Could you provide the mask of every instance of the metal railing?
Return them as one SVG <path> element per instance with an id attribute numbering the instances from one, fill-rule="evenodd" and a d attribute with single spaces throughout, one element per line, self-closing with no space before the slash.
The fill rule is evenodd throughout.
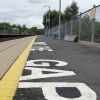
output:
<path id="1" fill-rule="evenodd" d="M 61 31 L 60 36 L 61 34 L 61 39 L 65 39 L 63 38 L 67 35 L 77 35 L 79 38 L 79 40 L 93 42 L 98 42 L 99 44 L 100 40 L 100 5 L 98 6 L 93 6 L 93 8 L 92 8 L 87 11 L 83 13 L 82 13 L 74 18 L 70 21 L 66 21 L 66 22 L 61 24 Z M 58 31 L 58 35 L 59 34 L 58 30 L 59 26 L 56 26 L 50 29 L 51 30 L 46 29 L 45 31 L 45 35 L 50 37 L 55 38 L 56 35 L 53 34 L 56 34 Z M 94 9 L 94 13 L 93 11 Z"/>

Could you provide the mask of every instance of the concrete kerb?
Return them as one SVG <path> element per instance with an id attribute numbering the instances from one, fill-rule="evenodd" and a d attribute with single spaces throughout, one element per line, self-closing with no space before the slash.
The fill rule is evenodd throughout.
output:
<path id="1" fill-rule="evenodd" d="M 100 43 L 97 43 L 85 41 L 79 41 L 80 44 L 82 44 L 95 47 L 100 48 Z"/>
<path id="2" fill-rule="evenodd" d="M 9 46 L 6 48 L 5 48 L 1 51 L 0 52 L 0 62 L 1 60 L 0 65 L 3 67 L 0 67 L 0 79 L 4 78 L 3 77 L 9 69 L 19 56 L 29 44 L 31 42 L 32 38 L 31 36 L 31 40 L 28 40 L 25 45 L 25 43 L 20 43 L 22 45 L 17 45 L 19 44 L 19 42 L 15 43 L 9 47 Z M 4 46 L 3 45 L 3 43 L 1 46 L 5 47 L 6 47 L 5 44 L 8 44 L 9 42 L 6 43 L 4 42 Z M 13 41 L 11 42 L 13 42 L 17 41 L 15 40 Z M 25 46 L 22 47 L 20 46 L 23 45 Z M 8 53 L 12 52 L 11 53 L 11 54 Z M 24 37 L 23 39 L 25 40 Z M 9 56 L 12 55 L 14 56 Z M 7 59 L 7 63 L 6 61 Z M 21 40 L 22 42 L 22 39 Z M 20 48 L 22 49 L 19 49 Z M 9 57 L 6 57 L 7 56 Z"/>
<path id="3" fill-rule="evenodd" d="M 29 54 L 31 48 L 34 42 L 37 37 L 34 37 L 34 38 L 31 42 L 21 54 L 21 55 L 17 57 L 15 62 L 14 62 L 10 68 L 6 73 L 4 77 L 0 80 L 0 100 L 12 100 L 12 99 L 14 95 L 19 82 L 20 75 L 21 75 L 26 61 Z"/>

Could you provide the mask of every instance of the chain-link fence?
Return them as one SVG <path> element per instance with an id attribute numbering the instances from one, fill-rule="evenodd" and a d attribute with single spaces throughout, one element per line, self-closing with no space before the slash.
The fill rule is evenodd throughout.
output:
<path id="1" fill-rule="evenodd" d="M 61 39 L 65 39 L 63 38 L 67 35 L 72 35 L 70 36 L 75 35 L 77 35 L 78 36 L 80 40 L 84 41 L 95 42 L 100 42 L 100 5 L 98 6 L 93 6 L 93 8 L 83 13 L 82 13 L 74 18 L 70 21 L 66 21 L 66 22 L 61 24 L 61 30 L 60 35 Z M 57 27 L 53 27 L 52 29 L 46 29 L 45 34 L 50 37 L 55 38 L 55 36 L 58 37 L 55 35 L 59 34 L 58 28 L 59 30 L 59 26 L 55 26 Z M 59 38 L 59 35 L 58 36 Z"/>
<path id="2" fill-rule="evenodd" d="M 96 18 L 94 24 L 94 41 L 96 42 L 100 42 L 100 6 L 97 6 L 96 11 Z"/>

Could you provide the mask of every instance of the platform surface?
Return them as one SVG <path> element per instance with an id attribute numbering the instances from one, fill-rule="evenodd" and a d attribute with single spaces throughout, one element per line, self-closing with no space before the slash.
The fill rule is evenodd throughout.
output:
<path id="1" fill-rule="evenodd" d="M 21 53 L 28 45 L 31 41 L 32 41 L 33 37 L 27 37 L 25 38 L 17 39 L 4 42 L 1 42 L 0 45 L 0 80 L 7 71 L 13 63 Z"/>
<path id="2" fill-rule="evenodd" d="M 32 47 L 24 69 L 23 70 L 22 76 L 20 78 L 19 84 L 14 97 L 13 100 L 100 100 L 100 48 L 92 47 L 94 46 L 89 46 L 78 43 L 74 43 L 61 40 L 57 40 L 49 38 L 43 36 L 39 36 L 36 40 Z"/>

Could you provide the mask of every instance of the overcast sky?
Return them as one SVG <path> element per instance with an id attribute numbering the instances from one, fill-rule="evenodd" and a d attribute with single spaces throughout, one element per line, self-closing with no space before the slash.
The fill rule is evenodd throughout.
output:
<path id="1" fill-rule="evenodd" d="M 43 14 L 49 9 L 47 8 L 42 6 L 46 5 L 50 5 L 52 10 L 54 9 L 58 10 L 59 8 L 59 0 L 0 0 L 0 22 L 4 21 L 4 20 L 11 23 L 12 24 L 19 24 L 23 25 L 24 24 L 29 27 L 34 27 L 43 28 L 42 22 Z M 100 0 L 74 0 L 75 1 L 77 2 L 80 9 L 80 12 L 83 12 L 89 9 L 94 5 L 100 5 Z M 64 11 L 67 6 L 71 4 L 73 0 L 68 0 L 62 0 L 62 12 Z"/>

